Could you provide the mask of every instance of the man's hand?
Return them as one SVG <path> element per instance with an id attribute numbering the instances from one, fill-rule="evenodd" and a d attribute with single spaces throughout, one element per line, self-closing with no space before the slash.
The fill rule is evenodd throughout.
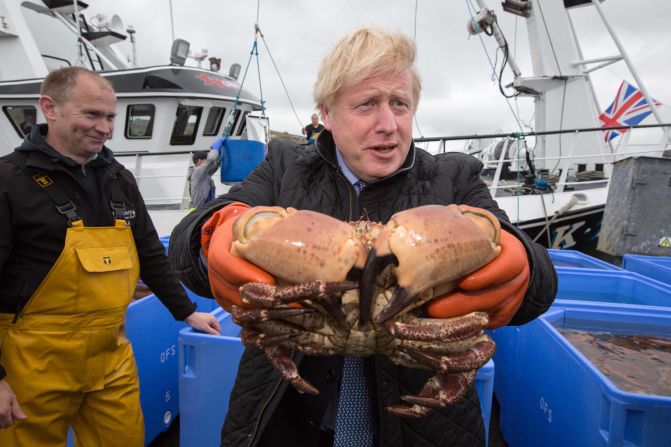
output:
<path id="1" fill-rule="evenodd" d="M 221 328 L 217 320 L 213 315 L 209 313 L 199 312 L 194 312 L 185 319 L 185 322 L 191 327 L 200 331 L 213 335 L 220 335 Z"/>
<path id="2" fill-rule="evenodd" d="M 458 284 L 459 288 L 453 292 L 435 299 L 428 304 L 427 311 L 430 316 L 437 318 L 447 318 L 464 315 L 476 311 L 483 311 L 489 314 L 488 330 L 506 325 L 513 317 L 521 305 L 529 284 L 530 272 L 527 255 L 523 245 L 514 235 L 502 230 L 500 239 L 501 253 L 491 262 L 463 278 Z"/>
<path id="3" fill-rule="evenodd" d="M 4 380 L 0 380 L 0 429 L 10 427 L 14 421 L 26 419 L 26 415 L 22 410 L 13 391 L 8 383 Z"/>

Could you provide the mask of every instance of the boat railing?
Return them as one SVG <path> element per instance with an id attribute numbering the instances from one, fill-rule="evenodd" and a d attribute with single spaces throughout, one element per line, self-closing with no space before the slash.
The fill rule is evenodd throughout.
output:
<path id="1" fill-rule="evenodd" d="M 516 150 L 514 157 L 507 156 L 511 143 L 518 141 L 524 144 L 527 137 L 541 137 L 546 135 L 571 134 L 577 137 L 581 133 L 614 130 L 650 128 L 669 128 L 670 124 L 652 124 L 635 126 L 570 129 L 542 132 L 481 134 L 439 137 L 424 137 L 414 139 L 415 143 L 429 143 L 421 146 L 432 153 L 465 152 L 480 158 L 484 166 L 483 172 L 488 172 L 487 180 L 491 194 L 496 197 L 499 190 L 512 188 L 510 182 L 503 181 L 502 174 L 506 166 L 526 166 L 527 162 L 526 151 Z M 660 156 L 666 153 L 662 145 L 638 144 L 622 144 L 617 146 L 613 152 L 577 154 L 574 147 L 579 138 L 574 138 L 565 156 L 533 157 L 532 162 L 541 165 L 549 165 L 554 163 L 554 168 L 544 173 L 546 177 L 553 178 L 551 192 L 563 192 L 566 188 L 606 186 L 610 172 L 609 165 L 621 158 L 640 155 Z M 606 170 L 602 172 L 602 177 L 590 180 L 580 176 L 581 171 L 575 172 L 571 181 L 569 175 L 571 166 L 580 162 L 598 159 Z M 503 141 L 497 159 L 485 159 L 481 156 L 483 150 Z M 474 149 L 468 146 L 472 140 L 491 140 L 487 147 Z M 521 174 L 524 169 L 517 169 L 517 176 L 513 179 L 519 184 L 530 180 Z M 448 148 L 448 142 L 467 141 L 461 148 L 456 146 Z M 662 142 L 667 142 L 665 137 Z M 553 175 L 556 171 L 559 175 Z"/>
<path id="2" fill-rule="evenodd" d="M 144 200 L 149 208 L 159 207 L 164 208 L 183 209 L 189 206 L 188 170 L 192 163 L 192 157 L 196 150 L 185 150 L 181 151 L 139 151 L 115 152 L 114 156 L 128 169 L 133 173 Z"/>
<path id="3" fill-rule="evenodd" d="M 149 207 L 186 208 L 189 204 L 188 173 L 194 150 L 151 152 L 147 151 L 125 152 L 115 152 L 115 157 L 134 174 L 146 203 Z M 565 156 L 533 157 L 533 162 L 551 164 L 557 169 L 547 170 L 539 177 L 551 180 L 552 192 L 561 192 L 567 189 L 606 186 L 609 172 L 604 172 L 602 177 L 573 171 L 568 167 L 583 160 L 599 158 L 603 160 L 604 168 L 620 158 L 637 155 L 659 155 L 661 150 L 659 145 L 633 144 L 625 146 L 621 145 L 612 153 L 578 155 L 571 147 Z M 524 138 L 566 133 L 594 132 L 608 130 L 604 128 L 588 128 L 543 132 L 482 134 L 454 136 L 416 138 L 414 143 L 422 143 L 423 148 L 433 153 L 441 153 L 453 151 L 466 152 L 476 156 L 481 155 L 481 150 L 468 150 L 463 146 L 448 147 L 449 142 L 480 140 L 492 140 L 492 144 L 498 141 L 522 141 Z M 530 180 L 522 175 L 523 168 L 516 169 L 519 175 L 513 177 L 512 184 L 501 176 L 506 166 L 526 166 L 526 160 L 521 151 L 517 151 L 517 157 L 506 157 L 507 150 L 502 150 L 497 159 L 483 160 L 485 177 L 493 196 L 497 196 L 503 190 L 522 185 Z M 639 128 L 670 127 L 671 124 L 629 126 L 628 129 Z M 222 185 L 218 183 L 218 192 L 230 185 Z M 219 178 L 218 171 L 213 177 Z"/>

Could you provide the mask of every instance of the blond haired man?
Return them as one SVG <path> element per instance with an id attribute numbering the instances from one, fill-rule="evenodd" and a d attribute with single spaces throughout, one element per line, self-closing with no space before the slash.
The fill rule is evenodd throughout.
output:
<path id="1" fill-rule="evenodd" d="M 419 100 L 421 83 L 414 66 L 416 45 L 404 35 L 373 28 L 361 28 L 344 37 L 323 60 L 313 94 L 326 128 L 314 144 L 305 148 L 288 142 L 272 141 L 267 158 L 242 184 L 188 216 L 176 228 L 171 237 L 183 256 L 171 258 L 188 286 L 217 297 L 221 304 L 230 308 L 240 300 L 235 288 L 248 280 L 235 269 L 243 261 L 230 253 L 231 222 L 248 207 L 272 205 L 317 211 L 344 221 L 364 219 L 386 223 L 395 212 L 426 205 L 464 204 L 487 209 L 495 215 L 512 238 L 520 241 L 521 271 L 510 273 L 504 265 L 499 276 L 503 285 L 518 284 L 514 292 L 502 297 L 483 287 L 481 297 L 470 300 L 465 306 L 488 313 L 491 327 L 526 323 L 545 311 L 552 302 L 556 288 L 556 276 L 547 252 L 509 224 L 478 175 L 483 165 L 474 158 L 461 154 L 443 154 L 434 156 L 413 145 L 412 120 Z M 413 406 L 404 405 L 401 397 L 418 394 L 434 372 L 397 366 L 389 358 L 379 355 L 362 358 L 339 356 L 319 357 L 292 352 L 292 358 L 309 387 L 291 374 L 286 375 L 300 391 L 279 376 L 262 350 L 251 346 L 244 352 L 222 432 L 221 446 L 407 446 L 484 445 L 484 429 L 476 392 L 472 386 L 454 404 L 440 407 L 435 395 L 423 396 L 432 409 L 421 408 L 417 414 Z M 447 305 L 453 315 L 464 315 L 461 301 L 459 306 Z"/>

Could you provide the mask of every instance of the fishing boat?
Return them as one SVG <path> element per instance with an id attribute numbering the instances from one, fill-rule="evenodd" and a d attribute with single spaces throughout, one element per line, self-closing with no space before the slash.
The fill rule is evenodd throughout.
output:
<path id="1" fill-rule="evenodd" d="M 188 211 L 189 200 L 187 175 L 194 151 L 206 150 L 225 134 L 229 145 L 246 150 L 264 151 L 269 134 L 268 120 L 261 99 L 244 88 L 239 80 L 241 65 L 233 63 L 227 74 L 220 72 L 221 59 L 210 56 L 208 68 L 199 68 L 208 56 L 206 51 L 191 52 L 189 42 L 178 38 L 174 41 L 165 65 L 144 67 L 137 66 L 134 56 L 129 58 L 116 48 L 116 44 L 129 38 L 133 44 L 135 29 L 125 26 L 120 16 L 86 15 L 87 3 L 80 1 L 57 0 L 33 1 L 0 0 L 0 52 L 4 61 L 0 70 L 0 136 L 3 142 L 0 155 L 8 153 L 19 145 L 34 123 L 45 121 L 37 104 L 42 80 L 51 70 L 65 66 L 83 66 L 99 73 L 112 83 L 118 98 L 114 130 L 108 144 L 114 151 L 115 157 L 135 175 L 145 201 L 160 234 L 169 234 L 172 228 Z M 234 145 L 244 141 L 260 142 L 260 145 Z M 226 185 L 217 181 L 219 194 L 225 191 Z M 187 60 L 195 61 L 199 66 L 186 66 Z"/>
<path id="2" fill-rule="evenodd" d="M 512 14 L 527 25 L 532 72 L 526 75 L 519 67 L 495 12 L 481 0 L 477 0 L 477 7 L 468 5 L 467 29 L 473 41 L 495 39 L 502 60 L 491 63 L 500 93 L 510 99 L 534 101 L 534 125 L 505 132 L 486 131 L 477 135 L 418 137 L 415 144 L 435 153 L 454 150 L 464 151 L 480 158 L 484 164 L 482 176 L 496 200 L 514 223 L 547 247 L 591 251 L 596 246 L 614 162 L 630 155 L 664 156 L 670 137 L 655 101 L 646 88 L 607 17 L 606 8 L 597 0 L 506 0 L 502 4 L 504 14 Z M 98 71 L 112 82 L 119 96 L 114 134 L 109 144 L 118 159 L 134 173 L 160 235 L 167 235 L 188 210 L 188 172 L 192 152 L 209 148 L 221 135 L 233 140 L 268 141 L 270 132 L 264 99 L 249 92 L 238 79 L 241 65 L 233 64 L 227 75 L 219 72 L 221 61 L 207 57 L 207 51 L 189 52 L 188 43 L 177 38 L 164 66 L 137 67 L 134 56 L 125 56 L 116 46 L 127 38 L 133 43 L 135 31 L 116 16 L 86 15 L 86 3 L 67 0 L 0 0 L 0 47 L 4 58 L 13 62 L 0 68 L 0 135 L 5 141 L 0 154 L 19 144 L 25 133 L 25 122 L 43 121 L 37 102 L 41 79 L 54 67 L 79 64 Z M 604 109 L 599 103 L 592 81 L 593 73 L 614 63 L 626 64 L 637 95 L 658 123 L 637 125 L 624 120 L 599 121 Z M 585 58 L 571 17 L 578 8 L 593 8 L 618 54 Z M 604 133 L 659 126 L 661 141 L 653 147 L 621 143 Z M 218 172 L 217 193 L 225 192 L 230 185 Z M 186 65 L 184 61 L 195 61 L 199 66 L 208 59 L 209 69 Z M 502 78 L 512 76 L 512 81 L 506 85 Z M 619 139 L 627 141 L 633 130 Z M 62 43 L 56 51 L 52 42 Z"/>
<path id="3" fill-rule="evenodd" d="M 487 7 L 484 0 L 477 0 L 477 8 L 470 8 L 467 29 L 470 34 L 495 39 L 502 57 L 500 64 L 492 67 L 500 93 L 508 99 L 526 98 L 534 102 L 534 125 L 529 131 L 521 127 L 514 132 L 418 139 L 437 152 L 446 151 L 450 142 L 464 141 L 463 150 L 480 158 L 485 165 L 482 176 L 489 186 L 492 194 L 514 223 L 540 243 L 550 248 L 570 248 L 590 252 L 594 251 L 600 230 L 614 162 L 627 157 L 641 155 L 661 157 L 671 155 L 665 148 L 669 145 L 669 127 L 665 127 L 656 101 L 649 94 L 598 0 L 504 0 L 502 10 L 524 20 L 528 33 L 533 72 L 525 77 L 513 58 L 512 51 L 499 25 L 495 12 Z M 584 7 L 593 7 L 607 34 L 603 39 L 609 39 L 620 52 L 591 58 L 585 58 L 572 19 L 572 11 Z M 623 62 L 639 88 L 623 82 L 614 103 L 603 114 L 592 81 L 593 73 L 612 64 Z M 652 147 L 629 144 L 630 129 L 659 127 L 661 140 Z M 653 115 L 658 124 L 637 125 L 647 115 Z M 501 78 L 509 70 L 513 82 L 504 86 Z M 612 141 L 616 137 L 626 133 L 625 142 Z"/>

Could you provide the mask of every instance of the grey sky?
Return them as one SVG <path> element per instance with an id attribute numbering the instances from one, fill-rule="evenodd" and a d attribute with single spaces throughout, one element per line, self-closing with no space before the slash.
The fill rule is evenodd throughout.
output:
<path id="1" fill-rule="evenodd" d="M 418 67 L 423 80 L 422 98 L 417 114 L 419 129 L 424 136 L 454 135 L 518 130 L 509 106 L 499 92 L 479 37 L 469 37 L 465 27 L 469 14 L 466 0 L 336 0 L 331 2 L 300 0 L 261 0 L 258 21 L 272 55 L 285 83 L 300 121 L 295 116 L 262 40 L 258 40 L 261 72 L 261 83 L 273 130 L 299 133 L 301 125 L 308 123 L 313 110 L 312 89 L 320 61 L 329 48 L 344 34 L 358 26 L 373 24 L 415 35 L 419 49 Z M 671 89 L 669 83 L 671 68 L 671 32 L 667 23 L 671 17 L 671 2 L 664 0 L 609 0 L 603 3 L 603 9 L 624 45 L 651 95 L 663 103 L 662 112 L 665 121 L 671 121 Z M 207 48 L 210 56 L 222 57 L 222 71 L 227 72 L 231 63 L 238 62 L 245 71 L 254 39 L 254 24 L 257 19 L 257 0 L 172 0 L 175 36 L 190 41 L 192 50 Z M 119 14 L 126 25 L 134 25 L 136 32 L 139 65 L 156 65 L 168 62 L 171 43 L 170 0 L 116 0 L 112 1 L 91 1 L 88 13 Z M 585 58 L 613 55 L 616 51 L 592 6 L 571 11 Z M 524 20 L 502 11 L 499 0 L 487 0 L 488 6 L 496 12 L 502 29 L 513 50 L 524 75 L 532 75 Z M 622 79 L 634 81 L 622 61 L 596 73 L 593 78 L 602 109 L 610 103 Z M 521 99 L 510 104 L 524 122 L 531 122 L 533 113 L 531 100 Z M 252 61 L 244 86 L 259 95 L 259 84 L 256 62 Z M 494 59 L 494 38 L 482 35 L 490 56 Z M 130 46 L 125 42 L 119 46 L 130 54 Z M 506 83 L 512 79 L 509 72 L 503 76 Z"/>

